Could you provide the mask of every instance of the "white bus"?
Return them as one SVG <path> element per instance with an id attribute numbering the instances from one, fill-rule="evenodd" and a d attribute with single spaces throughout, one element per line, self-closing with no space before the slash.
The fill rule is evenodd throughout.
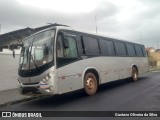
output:
<path id="1" fill-rule="evenodd" d="M 52 27 L 39 32 L 32 35 L 25 39 L 23 43 L 21 51 L 19 67 L 18 72 L 19 76 L 18 80 L 20 93 L 26 95 L 49 95 L 60 94 L 73 91 L 80 89 L 84 89 L 85 93 L 88 95 L 94 95 L 97 91 L 98 85 L 108 82 L 121 79 L 128 78 L 132 78 L 134 82 L 138 80 L 138 76 L 143 74 L 148 71 L 148 62 L 146 54 L 144 45 L 139 44 L 126 41 L 117 40 L 112 38 L 102 36 L 78 31 L 66 26 L 52 26 Z"/>

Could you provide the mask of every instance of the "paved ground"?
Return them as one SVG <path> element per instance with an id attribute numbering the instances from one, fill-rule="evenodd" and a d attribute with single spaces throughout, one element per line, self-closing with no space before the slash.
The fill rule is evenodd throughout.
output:
<path id="1" fill-rule="evenodd" d="M 97 94 L 93 96 L 86 96 L 81 92 L 83 91 L 74 92 L 57 96 L 54 96 L 41 99 L 33 100 L 26 102 L 21 103 L 0 108 L 0 111 L 30 111 L 28 110 L 37 111 L 89 111 L 160 111 L 160 72 L 150 72 L 143 76 L 142 76 L 138 82 L 132 82 L 128 79 L 126 79 L 110 83 L 104 84 L 106 85 L 101 86 Z M 82 118 L 77 118 L 80 119 Z"/>
<path id="2" fill-rule="evenodd" d="M 12 89 L 0 91 L 0 107 L 6 105 L 8 105 L 12 103 L 12 104 L 16 102 L 16 103 L 25 99 L 31 98 L 30 97 L 22 95 L 20 95 L 18 89 L 16 88 L 14 89 Z"/>

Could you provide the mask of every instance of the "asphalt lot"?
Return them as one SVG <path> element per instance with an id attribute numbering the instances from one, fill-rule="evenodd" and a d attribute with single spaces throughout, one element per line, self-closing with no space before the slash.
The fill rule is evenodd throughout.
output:
<path id="1" fill-rule="evenodd" d="M 82 91 L 78 91 L 61 95 L 59 95 L 43 98 L 17 104 L 3 107 L 0 108 L 0 111 L 53 111 L 160 111 L 160 72 L 156 71 L 158 72 L 150 72 L 141 77 L 139 81 L 135 82 L 133 82 L 129 79 L 125 79 L 105 84 L 99 87 L 99 89 L 96 95 L 92 96 L 88 96 L 84 95 Z M 154 118 L 156 119 L 160 119 L 160 118 Z"/>

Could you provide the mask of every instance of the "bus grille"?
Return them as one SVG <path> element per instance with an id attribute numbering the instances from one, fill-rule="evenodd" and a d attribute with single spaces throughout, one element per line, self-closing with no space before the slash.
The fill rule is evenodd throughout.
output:
<path id="1" fill-rule="evenodd" d="M 39 82 L 34 82 L 36 83 L 21 83 L 24 85 L 30 85 L 39 84 Z"/>

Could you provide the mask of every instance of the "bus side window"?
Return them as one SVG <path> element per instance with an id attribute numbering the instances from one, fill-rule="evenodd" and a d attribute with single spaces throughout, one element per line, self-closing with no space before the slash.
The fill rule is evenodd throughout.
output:
<path id="1" fill-rule="evenodd" d="M 67 40 L 68 47 L 66 47 L 64 46 L 64 42 L 62 36 L 60 35 L 58 35 L 57 46 L 57 57 L 62 58 L 62 57 L 71 58 L 77 58 L 78 56 L 77 47 L 76 43 L 76 39 L 73 37 L 68 37 L 70 36 L 66 37 L 65 36 L 65 40 Z"/>
<path id="2" fill-rule="evenodd" d="M 68 43 L 69 46 L 66 48 L 64 48 L 64 57 L 75 58 L 79 57 L 78 56 L 77 48 L 76 41 L 74 37 L 67 37 Z"/>
<path id="3" fill-rule="evenodd" d="M 127 52 L 130 57 L 135 57 L 136 55 L 135 49 L 133 44 L 127 43 L 126 44 Z"/>
<path id="4" fill-rule="evenodd" d="M 97 55 L 95 56 L 99 55 L 100 51 L 99 52 L 98 39 L 96 38 L 87 36 L 83 36 L 83 41 L 85 50 L 85 54 L 88 55 Z"/>
<path id="5" fill-rule="evenodd" d="M 126 48 L 124 43 L 122 42 L 116 41 L 114 42 L 115 44 L 116 54 L 119 56 L 126 56 L 127 54 Z"/>
<path id="6" fill-rule="evenodd" d="M 109 56 L 114 56 L 115 54 L 114 45 L 112 41 L 107 40 L 99 39 L 99 42 L 101 50 L 102 55 Z"/>
<path id="7" fill-rule="evenodd" d="M 138 57 L 143 57 L 143 53 L 140 45 L 135 45 L 135 47 L 136 53 Z"/>

